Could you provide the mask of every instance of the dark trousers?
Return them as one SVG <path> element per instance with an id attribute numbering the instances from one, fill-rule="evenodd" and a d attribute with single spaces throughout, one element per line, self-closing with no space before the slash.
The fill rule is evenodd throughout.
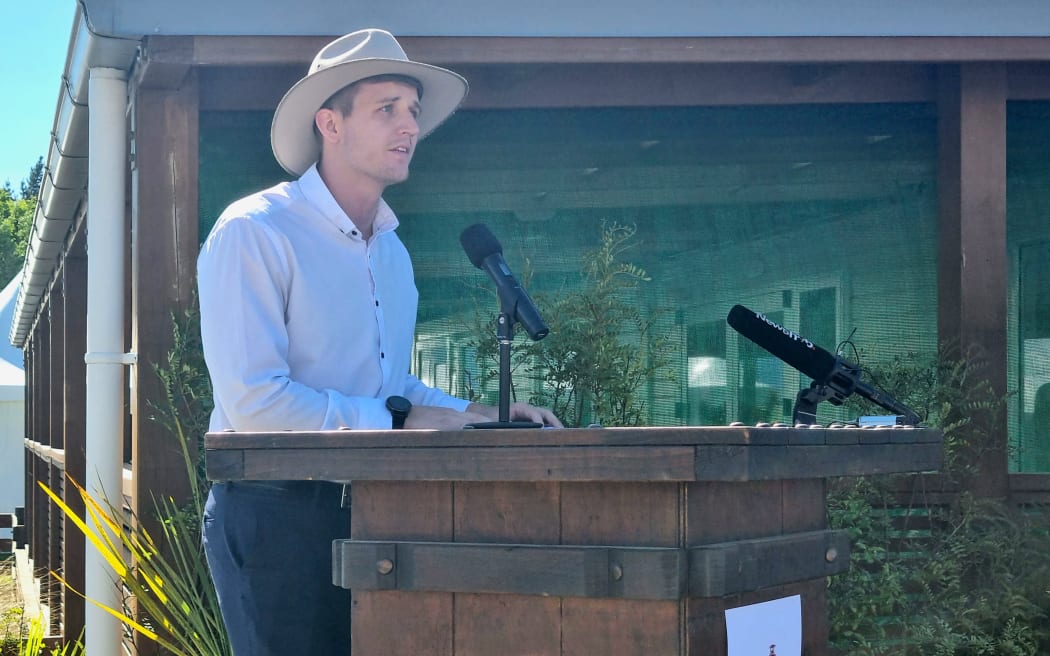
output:
<path id="1" fill-rule="evenodd" d="M 269 482 L 221 483 L 213 485 L 206 505 L 203 526 L 204 548 L 234 656 L 290 656 L 298 654 L 350 655 L 350 592 L 332 584 L 332 540 L 349 537 L 350 511 L 341 507 L 341 486 L 330 482 Z"/>

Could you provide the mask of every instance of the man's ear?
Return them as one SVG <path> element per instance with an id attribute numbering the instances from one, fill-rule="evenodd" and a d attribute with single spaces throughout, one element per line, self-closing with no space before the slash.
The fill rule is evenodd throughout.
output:
<path id="1" fill-rule="evenodd" d="M 321 108 L 315 114 L 315 126 L 322 139 L 326 141 L 334 141 L 338 139 L 340 128 L 338 120 L 339 116 L 337 112 L 328 108 Z"/>

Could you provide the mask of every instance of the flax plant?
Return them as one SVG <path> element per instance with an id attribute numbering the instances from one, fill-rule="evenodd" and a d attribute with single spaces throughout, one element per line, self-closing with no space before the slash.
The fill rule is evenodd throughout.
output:
<path id="1" fill-rule="evenodd" d="M 67 474 L 67 480 L 83 499 L 90 523 L 81 518 L 65 504 L 61 497 L 41 482 L 41 487 L 52 500 L 76 525 L 103 557 L 117 580 L 133 595 L 149 619 L 140 621 L 124 609 L 111 608 L 85 596 L 56 573 L 51 574 L 70 590 L 116 618 L 134 631 L 159 644 L 175 656 L 225 656 L 230 654 L 215 595 L 199 543 L 198 533 L 185 525 L 184 514 L 170 498 L 156 502 L 164 536 L 164 550 L 149 532 L 136 522 L 124 523 L 122 509 L 105 500 L 100 503 Z"/>

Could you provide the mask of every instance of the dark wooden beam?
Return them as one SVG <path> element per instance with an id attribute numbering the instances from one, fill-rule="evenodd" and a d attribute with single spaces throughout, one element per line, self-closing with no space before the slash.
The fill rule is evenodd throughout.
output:
<path id="1" fill-rule="evenodd" d="M 150 402 L 162 402 L 166 393 L 153 368 L 164 365 L 172 343 L 172 316 L 181 317 L 192 301 L 195 284 L 195 263 L 197 248 L 198 105 L 195 71 L 176 90 L 140 88 L 135 99 L 135 160 L 131 182 L 137 191 L 137 205 L 132 209 L 131 280 L 131 347 L 138 357 L 137 366 L 132 369 L 134 395 L 132 399 L 132 462 L 134 489 L 132 503 L 137 516 L 155 536 L 159 531 L 149 523 L 154 515 L 154 496 L 170 496 L 179 501 L 188 498 L 190 484 L 179 443 L 167 428 L 151 420 Z"/>
<path id="2" fill-rule="evenodd" d="M 935 75 L 932 66 L 920 64 L 789 64 L 615 63 L 593 63 L 537 64 L 461 64 L 455 69 L 469 80 L 471 88 L 463 109 L 485 109 L 539 107 L 642 106 L 716 106 L 754 104 L 897 102 L 932 102 L 935 97 Z M 236 66 L 200 67 L 201 110 L 237 111 L 242 110 L 272 111 L 284 93 L 304 74 L 305 66 Z"/>
<path id="3" fill-rule="evenodd" d="M 87 290 L 86 236 L 82 230 L 75 234 L 62 269 L 62 296 L 65 307 L 63 328 L 65 347 L 63 382 L 64 413 L 63 422 L 66 473 L 82 485 L 86 485 L 86 365 L 84 359 L 86 348 Z M 63 556 L 64 578 L 76 590 L 85 590 L 85 538 L 70 517 L 66 516 L 64 525 Z M 64 589 L 63 613 L 63 633 L 67 642 L 76 639 L 85 627 L 85 599 Z M 84 503 L 79 494 L 66 494 L 64 500 L 74 513 L 84 517 Z"/>
<path id="4" fill-rule="evenodd" d="M 942 68 L 939 86 L 939 170 L 940 232 L 938 286 L 938 336 L 942 343 L 959 345 L 961 355 L 976 355 L 988 364 L 984 372 L 996 393 L 1004 398 L 1007 390 L 1007 340 L 1006 331 L 1009 256 L 1006 239 L 1006 130 L 1007 66 L 994 63 L 974 63 Z M 973 446 L 981 452 L 974 455 L 980 472 L 972 480 L 973 490 L 985 496 L 1004 497 L 1008 493 L 1007 466 L 1007 429 L 1005 412 L 998 417 L 974 417 L 983 423 L 984 443 Z"/>
<path id="5" fill-rule="evenodd" d="M 48 305 L 49 339 L 48 381 L 49 411 L 47 419 L 48 444 L 57 449 L 64 449 L 63 428 L 62 424 L 64 411 L 63 368 L 65 360 L 64 323 L 64 304 L 62 299 L 61 278 L 56 278 L 51 287 Z"/>
<path id="6" fill-rule="evenodd" d="M 60 276 L 53 281 L 49 294 L 47 318 L 50 338 L 48 372 L 49 399 L 48 436 L 50 446 L 58 451 L 64 449 L 63 419 L 64 415 L 64 383 L 65 345 L 64 320 L 65 308 L 62 295 Z M 76 539 L 76 534 L 63 534 L 64 514 L 57 505 L 49 501 L 47 506 L 48 512 L 48 533 L 49 537 L 47 565 L 49 571 L 64 572 L 63 557 L 64 553 L 63 542 L 67 539 Z M 63 610 L 63 586 L 50 575 L 41 581 L 44 599 L 52 611 L 49 620 L 49 635 L 59 634 Z M 48 474 L 47 487 L 60 495 L 63 489 L 64 469 L 53 462 L 47 468 Z"/>

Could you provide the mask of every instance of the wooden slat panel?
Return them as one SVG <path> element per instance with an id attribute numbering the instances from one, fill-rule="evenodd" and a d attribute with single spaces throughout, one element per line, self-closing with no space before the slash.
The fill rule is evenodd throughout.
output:
<path id="1" fill-rule="evenodd" d="M 686 485 L 686 544 L 690 546 L 718 543 L 778 534 L 782 532 L 783 489 L 779 480 L 747 483 L 729 482 L 711 482 L 693 483 Z"/>
<path id="2" fill-rule="evenodd" d="M 566 544 L 615 544 L 627 546 L 646 546 L 675 547 L 683 545 L 680 526 L 681 484 L 669 483 L 562 483 L 561 488 L 561 541 Z"/>
<path id="3" fill-rule="evenodd" d="M 782 530 L 786 533 L 794 533 L 826 529 L 827 514 L 825 501 L 826 497 L 826 481 L 822 479 L 789 479 L 781 482 L 782 496 Z"/>
<path id="4" fill-rule="evenodd" d="M 487 595 L 457 594 L 456 598 L 455 617 L 455 655 L 462 656 L 558 656 L 561 652 L 561 601 L 555 598 L 545 599 L 512 595 Z"/>
<path id="5" fill-rule="evenodd" d="M 488 483 L 458 482 L 454 484 L 454 533 L 457 542 L 497 542 L 531 544 L 557 544 L 560 539 L 560 482 Z M 561 602 L 558 598 L 515 595 L 500 595 L 497 599 L 490 595 L 462 593 L 455 595 L 456 653 L 485 655 L 495 653 L 556 654 L 561 632 Z"/>
<path id="6" fill-rule="evenodd" d="M 676 655 L 681 653 L 680 602 L 665 601 L 588 599 L 574 598 L 563 600 L 562 656 L 639 656 Z"/>
<path id="7" fill-rule="evenodd" d="M 371 655 L 453 656 L 453 636 L 454 632 L 452 594 L 446 593 L 390 592 L 353 592 L 352 617 L 352 650 L 354 654 Z"/>
<path id="8" fill-rule="evenodd" d="M 352 590 L 352 637 L 354 654 L 410 654 L 424 656 L 451 656 L 453 652 L 453 594 L 446 593 Z M 384 481 L 364 481 L 353 484 L 352 493 L 351 537 L 355 539 L 390 540 L 452 540 L 452 483 Z"/>
<path id="9" fill-rule="evenodd" d="M 454 534 L 452 484 L 441 482 L 362 481 L 353 483 L 351 492 L 353 499 L 353 514 L 351 522 L 351 537 L 355 539 L 384 540 L 452 540 Z"/>
<path id="10" fill-rule="evenodd" d="M 461 482 L 454 484 L 454 534 L 458 542 L 497 542 L 531 544 L 557 544 L 561 540 L 560 529 L 561 483 L 522 482 L 518 483 L 481 483 Z"/>
<path id="11" fill-rule="evenodd" d="M 581 483 L 562 483 L 561 531 L 563 544 L 612 544 L 629 546 L 681 547 L 681 499 L 683 483 Z M 677 645 L 681 616 L 677 607 L 668 603 L 626 600 L 615 606 L 602 600 L 572 598 L 563 601 L 563 654 L 636 654 L 677 653 Z M 652 651 L 645 651 L 644 642 L 651 642 Z"/>

